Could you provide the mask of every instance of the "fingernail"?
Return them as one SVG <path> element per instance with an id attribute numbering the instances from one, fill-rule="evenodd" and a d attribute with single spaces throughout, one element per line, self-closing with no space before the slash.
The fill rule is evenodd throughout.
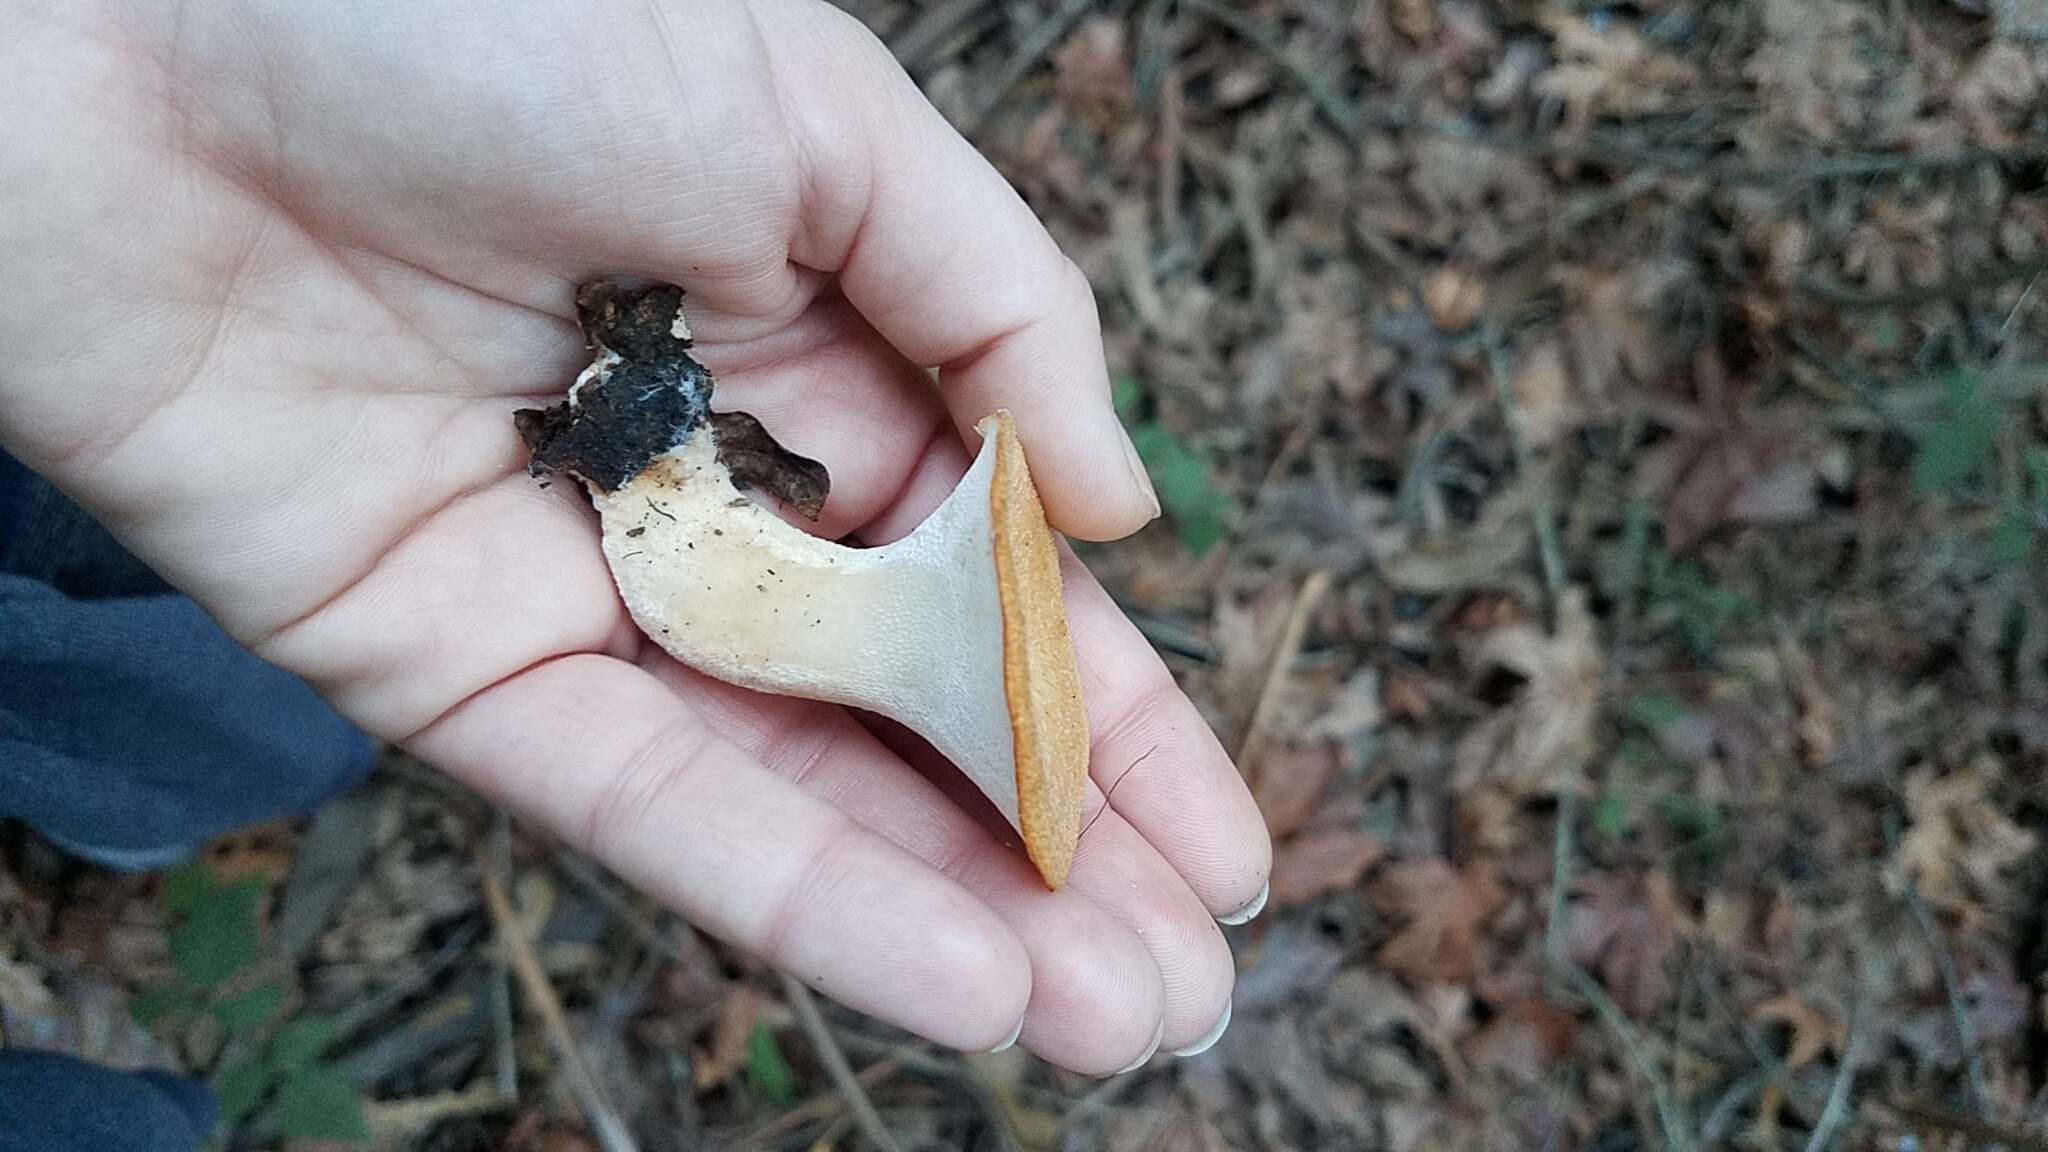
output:
<path id="1" fill-rule="evenodd" d="M 1238 911 L 1222 915 L 1217 917 L 1218 922 L 1224 925 L 1233 926 L 1245 924 L 1257 916 L 1267 904 L 1270 894 L 1270 881 L 1259 890 L 1250 902 Z"/>
<path id="2" fill-rule="evenodd" d="M 997 1054 L 1008 1050 L 1015 1046 L 1019 1041 L 1024 1024 L 1021 1018 L 1006 1038 L 999 1044 L 988 1050 L 988 1054 Z"/>
<path id="3" fill-rule="evenodd" d="M 1224 1011 L 1212 1029 L 1201 1038 L 1191 1044 L 1171 1052 L 1176 1057 L 1192 1057 L 1207 1051 L 1217 1043 L 1226 1031 L 1232 1019 L 1233 1004 L 1227 1001 Z"/>
<path id="4" fill-rule="evenodd" d="M 1163 1018 L 1150 1045 L 1141 1056 L 1125 1067 L 1113 1075 L 1123 1075 L 1137 1070 L 1147 1064 L 1159 1050 L 1164 1035 L 1164 1023 Z"/>
<path id="5" fill-rule="evenodd" d="M 1161 507 L 1148 471 L 1127 432 L 1121 432 L 1123 447 L 1129 469 L 1150 508 L 1150 519 L 1157 519 L 1161 513 Z"/>

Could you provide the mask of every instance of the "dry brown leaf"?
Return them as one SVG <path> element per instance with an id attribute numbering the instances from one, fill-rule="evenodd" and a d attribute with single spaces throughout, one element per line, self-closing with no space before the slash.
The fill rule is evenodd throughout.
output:
<path id="1" fill-rule="evenodd" d="M 1665 1006 L 1674 988 L 1668 966 L 1678 940 L 1680 924 L 1676 902 L 1667 879 L 1656 876 L 1643 880 L 1606 875 L 1584 877 L 1576 887 L 1584 898 L 1573 902 L 1569 910 L 1568 943 L 1573 960 L 1598 975 L 1624 1012 L 1637 1019 L 1651 1018 Z"/>
<path id="2" fill-rule="evenodd" d="M 1436 327 L 1447 332 L 1461 332 L 1471 328 L 1485 307 L 1486 295 L 1484 283 L 1471 273 L 1449 266 L 1437 268 L 1425 281 L 1422 290 L 1424 306 Z"/>
<path id="3" fill-rule="evenodd" d="M 746 1061 L 749 1036 L 762 1015 L 763 1005 L 760 994 L 749 985 L 735 985 L 731 993 L 721 1005 L 706 1045 L 693 1062 L 691 1070 L 693 1083 L 700 1091 L 722 1082 L 735 1073 Z"/>
<path id="4" fill-rule="evenodd" d="M 1477 974 L 1480 930 L 1507 899 L 1487 864 L 1473 861 L 1460 871 L 1438 857 L 1391 865 L 1370 888 L 1371 901 L 1385 914 L 1406 921 L 1401 931 L 1378 952 L 1379 964 L 1415 984 L 1466 984 Z"/>
<path id="5" fill-rule="evenodd" d="M 1533 447 L 1547 448 L 1578 427 L 1584 418 L 1584 411 L 1574 394 L 1561 339 L 1551 337 L 1524 349 L 1518 358 L 1511 378 L 1524 436 Z"/>
<path id="6" fill-rule="evenodd" d="M 1271 836 L 1276 839 L 1291 835 L 1306 823 L 1322 801 L 1324 790 L 1338 767 L 1338 750 L 1330 740 L 1317 739 L 1306 741 L 1292 741 L 1270 746 L 1261 758 L 1254 794 Z"/>
<path id="7" fill-rule="evenodd" d="M 1749 1011 L 1750 1018 L 1759 1022 L 1782 1024 L 1788 1028 L 1790 1035 L 1785 1062 L 1788 1071 L 1796 1071 L 1811 1063 L 1829 1048 L 1840 1050 L 1844 1043 L 1844 1027 L 1823 1010 L 1794 994 L 1788 993 L 1753 1006 Z"/>
<path id="8" fill-rule="evenodd" d="M 1127 21 L 1119 17 L 1099 16 L 1082 22 L 1053 55 L 1056 92 L 1068 106 L 1103 130 L 1112 129 L 1130 110 L 1134 102 L 1133 82 L 1127 59 Z"/>
<path id="9" fill-rule="evenodd" d="M 1615 19 L 1599 26 L 1553 5 L 1539 11 L 1539 21 L 1553 37 L 1557 63 L 1535 81 L 1536 91 L 1564 102 L 1569 123 L 1581 129 L 1596 116 L 1634 117 L 1670 108 L 1678 96 L 1699 78 L 1695 69 L 1683 60 L 1651 46 L 1635 30 Z"/>
<path id="10" fill-rule="evenodd" d="M 1546 1083 L 1569 1050 L 1578 1030 L 1578 1020 L 1571 1014 L 1539 998 L 1530 997 L 1505 1005 L 1466 1045 L 1466 1054 L 1473 1067 L 1493 1072 L 1527 1088 Z"/>
<path id="11" fill-rule="evenodd" d="M 1385 847 L 1379 840 L 1349 828 L 1332 828 L 1296 836 L 1279 844 L 1274 851 L 1271 873 L 1271 900 L 1278 908 L 1303 903 L 1324 894 L 1355 885 L 1368 869 L 1385 854 Z"/>
<path id="12" fill-rule="evenodd" d="M 1460 739 L 1456 752 L 1455 789 L 1468 790 L 1493 781 L 1524 797 L 1555 795 L 1567 764 L 1589 756 L 1598 709 L 1604 660 L 1582 589 L 1570 589 L 1559 604 L 1557 633 L 1549 636 L 1536 622 L 1517 622 L 1492 630 L 1479 645 L 1472 662 L 1477 669 L 1505 669 L 1527 681 L 1514 702 Z"/>
<path id="13" fill-rule="evenodd" d="M 1999 772 L 1997 764 L 1980 760 L 1969 768 L 1942 775 L 1935 767 L 1923 764 L 1907 773 L 1904 788 L 1908 825 L 1898 843 L 1894 864 L 1906 870 L 1926 900 L 1951 909 L 2000 894 L 2000 874 L 2025 858 L 2037 842 L 2034 834 L 2018 825 L 1992 802 L 1988 793 Z"/>
<path id="14" fill-rule="evenodd" d="M 1868 42 L 1880 32 L 1874 10 L 1847 0 L 1766 0 L 1762 5 L 1764 32 L 1746 70 L 1759 89 L 1759 105 L 1768 119 L 1777 120 L 1825 145 L 1870 122 L 1873 87 L 1881 83 Z M 1892 82 L 1906 82 L 1904 73 L 1885 78 Z"/>
<path id="15" fill-rule="evenodd" d="M 1823 444 L 1809 431 L 1813 422 L 1798 412 L 1766 413 L 1748 423 L 1677 436 L 1645 451 L 1638 468 L 1637 495 L 1663 506 L 1666 547 L 1682 554 L 1725 525 L 1789 524 L 1811 517 L 1818 509 Z"/>
<path id="16" fill-rule="evenodd" d="M 1663 318 L 1666 300 L 1695 272 L 1682 262 L 1668 258 L 1649 258 L 1619 269 L 1565 267 L 1553 273 L 1567 297 L 1565 345 L 1577 384 L 1590 404 L 1599 405 L 1628 380 L 1646 386 L 1657 385 L 1682 353 Z"/>
<path id="17" fill-rule="evenodd" d="M 1893 197 L 1882 198 L 1873 205 L 1867 217 L 1852 229 L 1843 247 L 1843 270 L 1848 277 L 1860 280 L 1874 292 L 1892 292 L 1908 286 L 1924 286 L 1937 282 L 1946 276 L 1948 243 L 1945 233 L 1952 214 L 1952 203 L 1946 195 L 1936 195 L 1912 203 Z"/>

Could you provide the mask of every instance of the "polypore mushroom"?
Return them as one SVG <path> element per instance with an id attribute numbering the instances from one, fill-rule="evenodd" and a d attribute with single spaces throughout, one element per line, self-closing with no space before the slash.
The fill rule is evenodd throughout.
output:
<path id="1" fill-rule="evenodd" d="M 710 412 L 713 378 L 692 356 L 677 287 L 630 289 L 602 280 L 578 291 L 579 318 L 596 356 L 558 406 L 516 414 L 534 475 L 562 471 L 580 479 L 601 517 L 603 548 L 621 597 L 638 627 L 679 661 L 711 676 L 750 689 L 853 706 L 892 719 L 920 735 L 971 779 L 1013 825 L 1046 886 L 1060 887 L 1075 854 L 1088 754 L 1086 720 L 1062 602 L 1058 556 L 1008 411 L 980 420 L 981 450 L 953 493 L 910 535 L 880 548 L 854 548 L 814 536 L 741 492 L 755 489 L 815 521 L 830 487 L 824 467 L 784 450 L 751 415 Z"/>

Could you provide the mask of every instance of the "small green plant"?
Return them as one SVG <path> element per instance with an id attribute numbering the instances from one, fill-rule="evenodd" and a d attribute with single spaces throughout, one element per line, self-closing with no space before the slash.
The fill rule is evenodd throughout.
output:
<path id="1" fill-rule="evenodd" d="M 2012 493 L 2004 500 L 1990 540 L 1991 555 L 1994 563 L 2004 567 L 2023 567 L 2042 546 L 2042 537 L 2048 534 L 2048 446 L 2032 445 L 2025 455 L 2025 477 L 2014 486 L 2021 490 Z"/>
<path id="2" fill-rule="evenodd" d="M 1985 395 L 1975 375 L 1959 372 L 1946 380 L 1941 414 L 1919 437 L 1912 472 L 1913 492 L 1925 498 L 1951 496 L 1977 486 L 1997 458 L 2000 435 L 2017 427 L 1992 397 Z M 2018 461 L 2018 468 L 2009 468 L 1996 486 L 1996 516 L 1987 544 L 1991 561 L 2002 568 L 2027 565 L 2039 548 L 2048 522 L 2048 445 L 2028 444 L 2005 458 Z"/>
<path id="3" fill-rule="evenodd" d="M 1651 600 L 1667 610 L 1690 648 L 1702 660 L 1716 653 L 1726 632 L 1754 614 L 1757 606 L 1747 597 L 1717 585 L 1697 562 L 1680 559 L 1661 549 L 1651 550 L 1647 565 L 1647 591 Z"/>
<path id="4" fill-rule="evenodd" d="M 797 1099 L 796 1077 L 781 1052 L 772 1027 L 765 1020 L 754 1023 L 747 1040 L 745 1072 L 749 1086 L 760 1097 L 779 1106 L 785 1106 Z"/>
<path id="5" fill-rule="evenodd" d="M 1672 791 L 1660 794 L 1653 802 L 1657 815 L 1676 840 L 1671 851 L 1677 863 L 1706 871 L 1715 868 L 1725 857 L 1732 843 L 1723 806 L 1680 792 Z"/>
<path id="6" fill-rule="evenodd" d="M 1228 499 L 1213 484 L 1208 466 L 1192 448 L 1156 420 L 1141 418 L 1142 389 L 1135 379 L 1121 375 L 1113 380 L 1113 404 L 1155 486 L 1163 510 L 1173 523 L 1185 548 L 1197 556 L 1204 555 L 1227 534 Z"/>
<path id="7" fill-rule="evenodd" d="M 210 1077 L 227 1126 L 234 1126 L 273 1096 L 277 1130 L 283 1137 L 362 1142 L 370 1137 L 361 1098 L 345 1076 L 319 1058 L 335 1037 L 333 1021 L 311 1014 L 280 1020 L 290 994 L 286 984 L 265 974 L 280 965 L 266 964 L 258 919 L 260 884 L 250 877 L 223 885 L 203 866 L 190 865 L 165 875 L 160 901 L 170 922 L 168 947 L 175 974 L 168 982 L 145 990 L 131 1001 L 130 1012 L 141 1025 L 187 1027 L 209 1016 L 226 1035 L 228 1056 Z"/>
<path id="8" fill-rule="evenodd" d="M 1989 461 L 2000 424 L 2000 414 L 1996 405 L 1983 394 L 1974 375 L 1958 372 L 1945 379 L 1942 415 L 1920 435 L 1912 470 L 1913 491 L 1925 497 L 1948 493 L 1977 477 Z"/>

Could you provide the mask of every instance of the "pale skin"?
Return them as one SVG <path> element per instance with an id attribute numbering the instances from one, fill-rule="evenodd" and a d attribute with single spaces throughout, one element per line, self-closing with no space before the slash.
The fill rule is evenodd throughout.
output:
<path id="1" fill-rule="evenodd" d="M 1234 967 L 1218 922 L 1260 899 L 1271 855 L 1258 812 L 1217 740 L 1136 631 L 1070 557 L 1066 591 L 1093 736 L 1088 826 L 1068 887 L 1047 893 L 1026 861 L 850 715 L 830 707 L 740 692 L 693 674 L 644 641 L 622 611 L 581 494 L 527 477 L 510 412 L 557 398 L 587 359 L 572 320 L 574 284 L 595 275 L 648 275 L 683 285 L 700 357 L 719 375 L 719 407 L 751 410 L 791 449 L 826 463 L 834 483 L 818 532 L 881 543 L 910 531 L 968 466 L 972 423 L 999 405 L 1012 409 L 1054 527 L 1078 539 L 1112 540 L 1157 513 L 1113 413 L 1090 288 L 1008 186 L 929 106 L 879 42 L 817 0 L 640 3 L 629 0 L 44 5 L 0 0 L 0 253 L 0 443 L 76 497 L 252 650 L 309 680 L 349 716 L 595 856 L 705 930 L 760 955 L 849 1006 L 957 1049 L 990 1049 L 1011 1036 L 1050 1062 L 1097 1075 L 1197 1042 L 1225 1013 Z"/>

